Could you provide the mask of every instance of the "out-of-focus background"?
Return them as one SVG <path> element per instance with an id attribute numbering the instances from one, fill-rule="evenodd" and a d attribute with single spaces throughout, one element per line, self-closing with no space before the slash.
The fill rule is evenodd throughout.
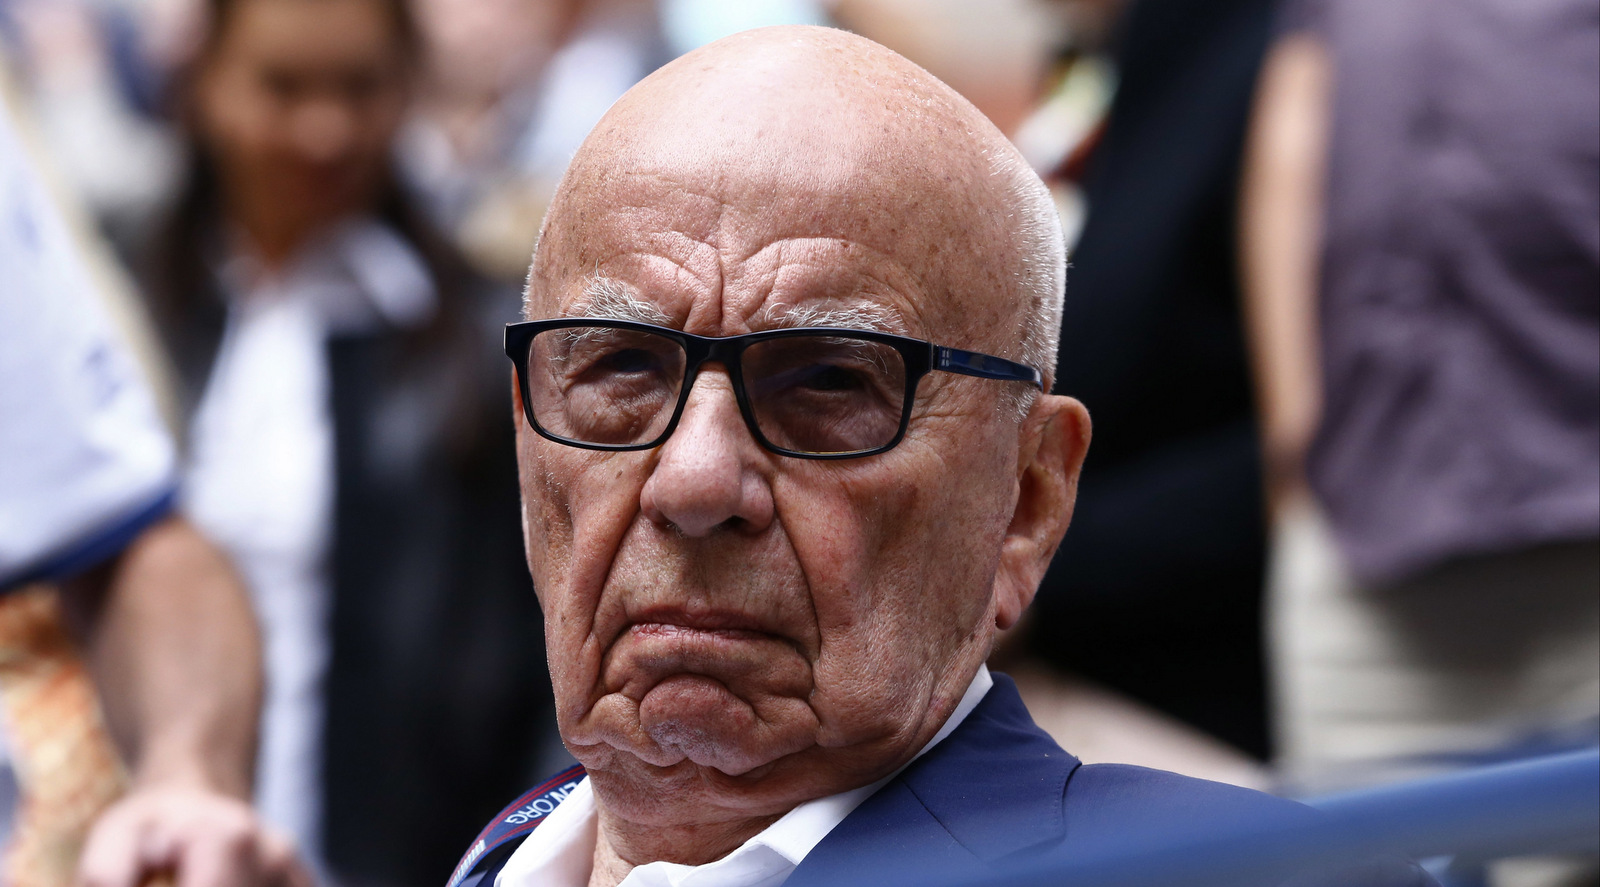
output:
<path id="1" fill-rule="evenodd" d="M 87 239 L 103 246 L 103 283 L 141 302 L 155 331 L 150 356 L 185 453 L 183 510 L 239 563 L 264 633 L 267 677 L 257 807 L 295 837 L 326 884 L 359 887 L 440 885 L 482 822 L 564 759 L 550 711 L 538 609 L 523 566 L 500 325 L 517 317 L 519 289 L 547 199 L 586 132 L 625 89 L 677 55 L 742 28 L 795 22 L 846 27 L 901 52 L 956 88 L 986 113 L 1054 189 L 1071 255 L 1057 389 L 1087 404 L 1096 428 L 1074 522 L 1028 620 L 997 652 L 1042 725 L 1084 760 L 1133 762 L 1288 793 L 1332 790 L 1541 750 L 1593 744 L 1600 720 L 1600 7 L 1592 0 L 199 0 L 0 0 L 0 52 L 10 95 Z M 1453 884 L 1597 884 L 1592 855 L 1437 864 Z M 19 785 L 0 786 L 0 822 L 15 823 Z"/>

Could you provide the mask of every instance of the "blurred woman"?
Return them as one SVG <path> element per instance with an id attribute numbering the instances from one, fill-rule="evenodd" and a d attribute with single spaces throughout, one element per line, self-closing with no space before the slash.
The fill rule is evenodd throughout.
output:
<path id="1" fill-rule="evenodd" d="M 265 642 L 268 685 L 257 778 L 258 806 L 344 885 L 438 884 L 447 878 L 457 849 L 472 838 L 458 824 L 480 822 L 530 774 L 504 770 L 504 760 L 531 760 L 548 707 L 538 612 L 522 563 L 510 419 L 496 348 L 497 324 L 515 317 L 513 294 L 489 290 L 425 224 L 391 171 L 390 148 L 407 107 L 419 47 L 412 18 L 402 0 L 209 0 L 202 39 L 179 96 L 192 148 L 187 184 L 138 263 L 154 313 L 181 375 L 189 448 L 184 498 L 190 516 L 234 555 L 250 583 Z"/>

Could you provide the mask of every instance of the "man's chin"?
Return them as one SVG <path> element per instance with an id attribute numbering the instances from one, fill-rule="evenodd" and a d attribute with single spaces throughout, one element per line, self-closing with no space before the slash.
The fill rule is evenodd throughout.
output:
<path id="1" fill-rule="evenodd" d="M 807 700 L 786 697 L 758 697 L 753 704 L 710 676 L 678 673 L 656 682 L 638 703 L 620 694 L 607 694 L 568 735 L 569 749 L 588 769 L 596 790 L 609 811 L 632 821 L 674 826 L 705 818 L 712 809 L 747 815 L 779 815 L 800 803 L 874 782 L 903 761 L 899 744 L 882 736 L 852 747 L 828 747 L 818 742 L 821 722 Z"/>
<path id="2" fill-rule="evenodd" d="M 702 675 L 679 673 L 655 681 L 637 702 L 618 692 L 603 695 L 578 722 L 562 727 L 575 756 L 592 770 L 621 768 L 633 771 L 639 763 L 654 771 L 684 768 L 699 772 L 699 777 L 739 779 L 815 745 L 820 721 L 805 699 L 780 695 L 741 696 L 717 679 Z"/>
<path id="3" fill-rule="evenodd" d="M 685 673 L 660 680 L 640 701 L 638 710 L 640 726 L 656 747 L 668 756 L 737 777 L 814 745 L 818 724 L 816 717 L 804 700 L 773 695 L 752 701 L 740 697 L 714 678 Z"/>

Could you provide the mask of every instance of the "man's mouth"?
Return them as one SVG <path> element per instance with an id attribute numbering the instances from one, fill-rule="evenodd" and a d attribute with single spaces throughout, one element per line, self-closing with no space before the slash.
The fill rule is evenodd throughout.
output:
<path id="1" fill-rule="evenodd" d="M 620 631 L 603 655 L 598 689 L 602 698 L 594 711 L 610 711 L 625 726 L 605 741 L 618 742 L 651 764 L 669 767 L 685 758 L 734 776 L 812 744 L 817 724 L 805 701 L 814 688 L 810 664 L 776 613 L 765 617 L 734 607 L 687 606 L 677 603 L 643 605 L 627 611 Z"/>
<path id="2" fill-rule="evenodd" d="M 657 639 L 670 640 L 676 638 L 681 638 L 686 640 L 705 637 L 719 638 L 734 641 L 749 641 L 770 639 L 773 635 L 763 632 L 743 629 L 699 628 L 659 622 L 633 623 L 629 628 L 629 632 L 639 639 Z"/>
<path id="3" fill-rule="evenodd" d="M 679 637 L 686 639 L 709 635 L 734 640 L 763 640 L 776 639 L 777 635 L 767 630 L 761 621 L 747 614 L 735 611 L 711 610 L 692 612 L 686 609 L 674 607 L 655 607 L 638 614 L 630 622 L 627 631 L 637 637 L 668 639 Z"/>
<path id="4" fill-rule="evenodd" d="M 633 615 L 606 659 L 607 685 L 638 700 L 660 682 L 676 675 L 699 675 L 732 688 L 764 686 L 780 674 L 779 684 L 793 683 L 793 674 L 809 674 L 801 661 L 793 661 L 779 651 L 793 652 L 790 641 L 750 614 L 729 610 L 690 610 L 674 607 L 653 607 Z"/>

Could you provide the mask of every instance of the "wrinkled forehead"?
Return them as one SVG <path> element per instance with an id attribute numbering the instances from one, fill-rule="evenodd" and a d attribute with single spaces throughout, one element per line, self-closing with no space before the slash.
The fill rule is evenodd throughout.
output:
<path id="1" fill-rule="evenodd" d="M 847 300 L 852 287 L 874 286 L 905 292 L 917 304 L 902 306 L 938 327 L 943 316 L 971 316 L 971 300 L 1002 297 L 1007 285 L 1006 202 L 965 104 L 919 69 L 841 58 L 833 71 L 815 51 L 792 57 L 779 52 L 729 60 L 687 58 L 660 71 L 619 102 L 580 150 L 551 207 L 531 278 L 529 313 L 553 315 L 582 294 L 584 280 L 642 256 L 658 262 L 660 272 L 704 293 L 754 275 L 802 274 L 819 299 Z"/>

